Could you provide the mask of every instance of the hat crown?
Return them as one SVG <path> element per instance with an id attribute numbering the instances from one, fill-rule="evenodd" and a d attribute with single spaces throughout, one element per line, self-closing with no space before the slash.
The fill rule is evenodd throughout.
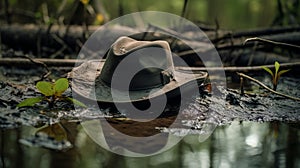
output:
<path id="1" fill-rule="evenodd" d="M 123 81 L 130 80 L 129 90 L 143 90 L 157 87 L 162 86 L 168 83 L 173 79 L 173 75 L 174 69 L 172 57 L 169 45 L 166 41 L 138 41 L 128 37 L 120 37 L 112 46 L 110 50 L 107 53 L 107 57 L 105 63 L 99 76 L 101 80 L 107 84 L 114 89 L 127 90 L 129 86 L 125 87 Z M 113 77 L 115 82 L 111 86 L 112 80 Z"/>

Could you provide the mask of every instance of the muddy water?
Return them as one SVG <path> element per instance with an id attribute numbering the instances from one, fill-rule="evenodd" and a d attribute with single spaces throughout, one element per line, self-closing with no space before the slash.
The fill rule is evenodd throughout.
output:
<path id="1" fill-rule="evenodd" d="M 36 167 L 92 167 L 187 167 L 300 167 L 300 133 L 299 129 L 291 125 L 276 123 L 234 122 L 233 124 L 218 127 L 208 139 L 200 143 L 198 135 L 189 135 L 182 139 L 176 146 L 165 152 L 153 156 L 137 158 L 121 156 L 110 152 L 100 147 L 92 140 L 78 124 L 73 123 L 65 125 L 71 138 L 74 143 L 74 147 L 66 151 L 58 151 L 35 147 L 29 147 L 19 143 L 20 139 L 25 138 L 34 133 L 36 129 L 32 127 L 28 127 L 24 126 L 18 129 L 2 130 L 1 135 L 1 167 L 23 167 L 27 168 Z"/>

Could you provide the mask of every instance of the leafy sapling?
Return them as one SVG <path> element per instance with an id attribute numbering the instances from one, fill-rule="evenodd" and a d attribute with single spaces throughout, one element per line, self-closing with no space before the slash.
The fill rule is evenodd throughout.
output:
<path id="1" fill-rule="evenodd" d="M 71 102 L 76 105 L 83 107 L 86 107 L 83 103 L 75 99 L 61 95 L 68 89 L 69 85 L 68 79 L 64 78 L 60 78 L 54 83 L 47 82 L 45 81 L 41 81 L 36 84 L 36 87 L 44 96 L 37 97 L 31 98 L 26 99 L 17 105 L 17 107 L 33 106 L 34 105 L 39 102 L 43 101 L 47 101 L 50 108 L 53 107 L 55 102 L 58 101 L 67 101 Z"/>
<path id="2" fill-rule="evenodd" d="M 273 74 L 272 70 L 267 67 L 263 66 L 262 67 L 263 69 L 269 73 L 272 77 L 273 90 L 275 90 L 276 92 L 278 82 L 281 75 L 289 71 L 291 69 L 285 70 L 280 70 L 279 72 L 280 64 L 276 61 L 274 65 L 275 65 L 275 71 Z"/>

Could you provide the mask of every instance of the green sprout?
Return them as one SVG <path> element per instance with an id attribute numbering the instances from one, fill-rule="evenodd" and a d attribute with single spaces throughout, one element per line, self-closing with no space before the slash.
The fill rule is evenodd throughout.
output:
<path id="1" fill-rule="evenodd" d="M 41 102 L 42 101 L 47 101 L 49 106 L 49 107 L 53 107 L 54 103 L 57 101 L 68 101 L 73 103 L 74 104 L 82 107 L 86 107 L 83 103 L 75 99 L 61 95 L 68 89 L 69 85 L 68 79 L 64 78 L 60 78 L 54 83 L 47 82 L 45 81 L 41 81 L 36 84 L 36 88 L 45 96 L 30 98 L 28 98 L 23 101 L 16 106 L 18 107 L 33 106 L 37 103 Z"/>
<path id="2" fill-rule="evenodd" d="M 274 65 L 275 65 L 275 73 L 272 72 L 272 70 L 265 66 L 262 66 L 263 69 L 269 73 L 272 77 L 273 90 L 275 90 L 276 92 L 278 82 L 281 75 L 289 71 L 291 69 L 285 70 L 280 70 L 279 72 L 280 64 L 276 61 Z"/>

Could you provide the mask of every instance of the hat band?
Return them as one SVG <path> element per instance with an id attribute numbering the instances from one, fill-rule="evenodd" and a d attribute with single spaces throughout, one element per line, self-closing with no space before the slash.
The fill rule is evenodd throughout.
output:
<path id="1" fill-rule="evenodd" d="M 144 90 L 161 87 L 171 82 L 174 78 L 173 73 L 169 70 L 164 70 L 160 72 L 159 76 L 157 76 L 154 80 L 153 78 L 151 79 L 158 82 L 156 84 L 148 85 L 150 84 L 146 85 L 145 83 L 136 82 L 138 81 L 133 78 L 133 79 L 130 84 L 129 87 L 129 91 L 133 91 Z M 122 83 L 117 83 L 112 86 L 111 83 L 112 82 L 108 82 L 100 78 L 100 80 L 110 87 L 115 89 L 122 90 L 128 90 Z"/>
<path id="2" fill-rule="evenodd" d="M 131 84 L 130 82 L 129 90 L 131 91 L 144 90 L 154 88 L 161 87 L 167 84 L 171 81 L 175 79 L 174 78 L 172 72 L 168 70 L 165 70 L 161 71 L 159 75 L 161 75 L 151 79 L 153 80 L 157 79 L 159 81 L 154 83 L 157 83 L 155 84 L 149 85 L 148 83 L 148 85 L 138 83 L 134 83 L 137 82 L 133 80 Z"/>

